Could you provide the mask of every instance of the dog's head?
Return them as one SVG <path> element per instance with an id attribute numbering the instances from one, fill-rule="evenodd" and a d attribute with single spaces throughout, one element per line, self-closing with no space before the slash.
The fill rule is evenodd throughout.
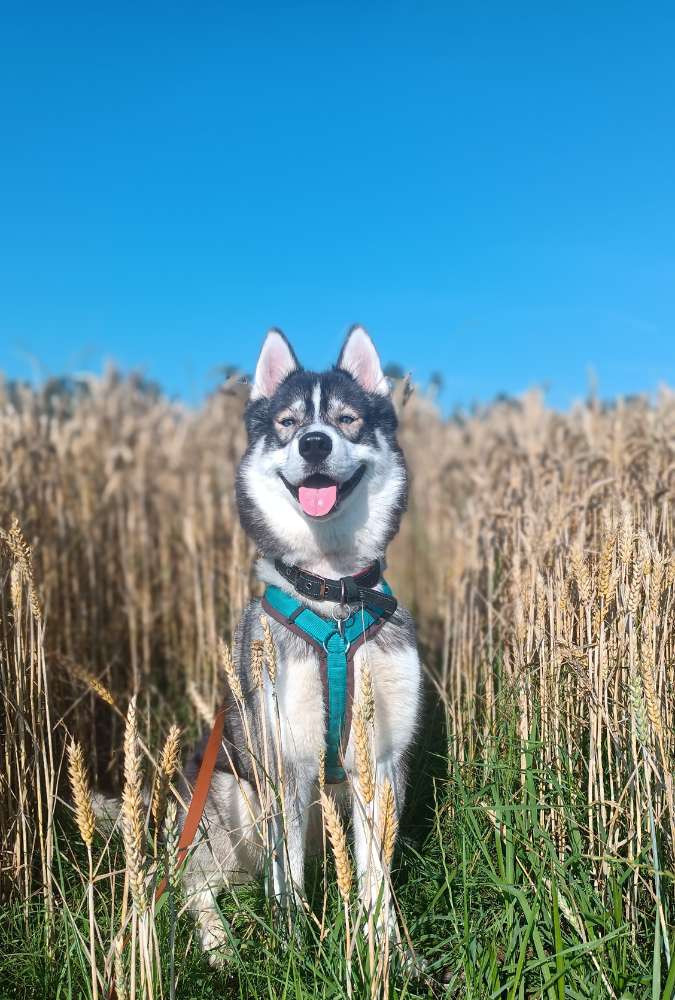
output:
<path id="1" fill-rule="evenodd" d="M 360 326 L 350 330 L 334 369 L 319 374 L 303 370 L 287 340 L 278 330 L 268 332 L 258 361 L 246 417 L 249 445 L 238 472 L 237 497 L 242 525 L 265 555 L 303 564 L 331 555 L 351 556 L 362 561 L 380 556 L 397 530 L 407 499 L 406 465 L 396 440 L 397 419 L 390 398 L 390 388 L 371 338 Z"/>

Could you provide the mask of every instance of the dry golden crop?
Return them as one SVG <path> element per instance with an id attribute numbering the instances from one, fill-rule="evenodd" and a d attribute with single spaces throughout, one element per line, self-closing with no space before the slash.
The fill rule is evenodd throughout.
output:
<path id="1" fill-rule="evenodd" d="M 401 440 L 413 475 L 409 512 L 390 554 L 388 578 L 417 618 L 431 684 L 446 707 L 450 761 L 472 760 L 515 706 L 522 746 L 536 741 L 551 779 L 538 790 L 540 824 L 552 835 L 561 859 L 571 849 L 558 798 L 563 775 L 572 776 L 585 804 L 585 823 L 578 832 L 600 887 L 614 857 L 632 863 L 658 842 L 662 862 L 673 863 L 675 719 L 675 396 L 664 390 L 655 403 L 637 397 L 608 407 L 592 399 L 563 413 L 551 411 L 537 393 L 445 420 L 430 399 L 415 395 L 402 412 Z M 88 772 L 96 785 L 106 776 L 123 740 L 126 705 L 137 694 L 128 761 L 138 765 L 139 745 L 156 745 L 188 693 L 208 718 L 219 699 L 223 664 L 229 666 L 219 638 L 229 634 L 253 588 L 250 547 L 237 522 L 233 492 L 236 463 L 244 445 L 241 389 L 229 384 L 195 411 L 146 390 L 138 381 L 109 374 L 70 393 L 0 387 L 0 726 L 4 752 L 0 784 L 0 840 L 2 891 L 28 899 L 36 878 L 50 899 L 51 827 L 67 730 L 85 749 Z M 137 773 L 126 801 L 129 846 L 142 858 Z M 254 652 L 259 671 L 275 672 L 272 638 Z M 137 859 L 132 887 L 137 912 L 143 912 L 142 861 Z M 644 890 L 637 868 L 629 894 Z"/>

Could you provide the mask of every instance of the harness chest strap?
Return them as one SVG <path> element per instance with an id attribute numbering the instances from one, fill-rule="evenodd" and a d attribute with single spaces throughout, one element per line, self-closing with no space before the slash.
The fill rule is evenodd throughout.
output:
<path id="1" fill-rule="evenodd" d="M 361 606 L 344 622 L 341 632 L 335 619 L 322 617 L 281 589 L 271 585 L 266 588 L 262 601 L 265 612 L 310 645 L 319 655 L 326 722 L 326 779 L 330 784 L 344 781 L 346 776 L 341 764 L 342 754 L 348 743 L 351 725 L 354 688 L 354 656 L 359 647 L 368 639 L 375 635 L 390 616 L 388 611 L 377 607 Z M 391 589 L 383 581 L 383 592 L 391 596 Z"/>

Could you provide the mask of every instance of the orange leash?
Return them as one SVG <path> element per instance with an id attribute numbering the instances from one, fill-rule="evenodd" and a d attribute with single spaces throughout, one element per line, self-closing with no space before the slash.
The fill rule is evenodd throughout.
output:
<path id="1" fill-rule="evenodd" d="M 211 784 L 212 778 L 221 744 L 226 711 L 225 702 L 216 713 L 213 724 L 202 759 L 178 845 L 178 867 L 182 864 L 194 839 L 201 820 Z M 156 888 L 155 901 L 159 900 L 166 890 L 169 881 L 165 876 Z M 117 1000 L 117 992 L 113 981 L 108 992 L 108 1000 Z M 124 940 L 128 941 L 128 931 Z"/>
<path id="2" fill-rule="evenodd" d="M 179 841 L 178 850 L 178 867 L 182 864 L 193 841 L 201 820 L 208 795 L 216 762 L 220 748 L 224 726 L 226 707 L 224 703 L 216 714 L 202 759 L 194 789 Z M 158 901 L 167 888 L 168 881 L 166 877 L 157 886 L 154 900 Z"/>

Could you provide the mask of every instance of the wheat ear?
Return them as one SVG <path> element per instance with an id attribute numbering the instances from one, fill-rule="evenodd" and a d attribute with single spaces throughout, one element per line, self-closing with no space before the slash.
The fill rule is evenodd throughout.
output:
<path id="1" fill-rule="evenodd" d="M 218 651 L 219 659 L 225 673 L 230 691 L 239 702 L 243 701 L 243 692 L 240 679 L 237 673 L 231 651 L 228 645 L 220 637 L 218 640 Z"/>
<path id="2" fill-rule="evenodd" d="M 354 715 L 353 724 L 355 743 L 356 768 L 359 785 L 364 802 L 368 804 L 374 799 L 374 772 L 372 756 L 370 746 L 370 727 L 360 709 Z"/>
<path id="3" fill-rule="evenodd" d="M 573 577 L 576 584 L 580 602 L 585 606 L 590 603 L 592 594 L 592 586 L 589 572 L 584 555 L 582 546 L 579 540 L 572 547 L 570 554 L 570 559 Z"/>
<path id="4" fill-rule="evenodd" d="M 348 853 L 345 831 L 334 802 L 326 793 L 322 792 L 321 797 L 324 819 L 335 861 L 338 889 L 346 904 L 349 900 L 352 884 L 352 870 Z"/>
<path id="5" fill-rule="evenodd" d="M 164 816 L 168 791 L 171 781 L 177 770 L 180 758 L 181 729 L 175 724 L 170 727 L 161 753 L 155 778 L 151 808 L 154 824 L 157 829 L 161 826 Z"/>
<path id="6" fill-rule="evenodd" d="M 84 668 L 76 664 L 68 664 L 73 675 L 80 680 L 103 701 L 112 707 L 116 707 L 115 699 L 109 689 L 96 677 Z"/>
<path id="7" fill-rule="evenodd" d="M 87 847 L 91 847 L 95 828 L 95 817 L 93 809 L 91 790 L 88 781 L 82 748 L 79 743 L 72 739 L 68 746 L 68 769 L 75 810 L 75 817 L 82 840 Z"/>
<path id="8" fill-rule="evenodd" d="M 388 867 L 392 861 L 398 828 L 394 791 L 390 780 L 386 777 L 383 782 L 380 794 L 379 807 L 381 830 L 382 857 Z"/>
<path id="9" fill-rule="evenodd" d="M 257 689 L 261 687 L 263 682 L 264 654 L 263 641 L 255 638 L 250 645 L 250 664 L 254 687 Z"/>
<path id="10" fill-rule="evenodd" d="M 268 674 L 273 685 L 276 683 L 277 673 L 277 660 L 276 647 L 272 636 L 270 624 L 266 616 L 261 616 L 260 621 L 263 631 L 263 649 L 264 659 Z"/>
<path id="11" fill-rule="evenodd" d="M 374 721 L 374 714 L 375 708 L 372 676 L 368 666 L 364 664 L 361 670 L 360 679 L 360 703 L 363 716 L 366 722 L 371 723 Z"/>

